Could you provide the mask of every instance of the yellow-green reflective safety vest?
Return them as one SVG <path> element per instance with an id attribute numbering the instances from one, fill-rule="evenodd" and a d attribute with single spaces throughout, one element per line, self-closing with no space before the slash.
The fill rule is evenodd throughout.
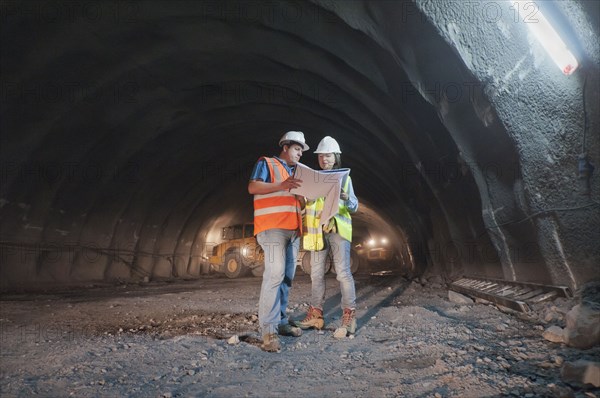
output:
<path id="1" fill-rule="evenodd" d="M 324 246 L 323 231 L 319 226 L 320 220 L 320 216 L 324 206 L 325 198 L 319 198 L 314 201 L 307 203 L 305 209 L 305 220 L 306 226 L 303 237 L 303 246 L 304 250 L 315 251 L 323 250 Z M 345 206 L 345 202 L 340 199 L 338 213 L 334 216 L 337 232 L 343 238 L 351 242 L 352 238 L 352 223 L 349 209 Z M 347 193 L 350 180 L 348 175 L 342 188 L 343 193 Z"/>

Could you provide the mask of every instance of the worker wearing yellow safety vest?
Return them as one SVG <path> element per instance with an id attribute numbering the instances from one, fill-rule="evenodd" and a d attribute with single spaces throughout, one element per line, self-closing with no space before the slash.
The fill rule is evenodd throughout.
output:
<path id="1" fill-rule="evenodd" d="M 292 177 L 294 169 L 303 152 L 309 149 L 305 142 L 303 133 L 298 131 L 289 131 L 281 137 L 279 144 L 282 149 L 278 157 L 261 157 L 254 166 L 247 191 L 254 196 L 254 231 L 257 241 L 263 249 L 265 266 L 259 301 L 259 323 L 263 338 L 262 349 L 269 352 L 279 352 L 281 347 L 278 334 L 297 337 L 302 334 L 302 330 L 289 323 L 287 313 L 289 291 L 295 274 L 296 262 L 302 230 L 302 222 L 301 213 L 305 198 L 289 193 L 290 189 L 301 187 L 302 181 Z"/>
<path id="2" fill-rule="evenodd" d="M 327 256 L 331 253 L 341 290 L 342 324 L 334 331 L 334 337 L 343 338 L 350 334 L 354 334 L 356 328 L 355 305 L 356 298 L 354 281 L 351 271 L 351 251 L 352 229 L 351 213 L 355 213 L 358 208 L 358 201 L 354 193 L 351 179 L 349 174 L 342 182 L 338 213 L 321 228 L 320 216 L 324 203 L 324 198 L 319 198 L 313 201 L 307 201 L 305 211 L 305 218 L 306 228 L 303 238 L 303 248 L 310 251 L 311 265 L 312 299 L 308 312 L 304 320 L 295 322 L 296 326 L 304 329 L 313 328 L 320 329 L 324 327 L 323 306 L 325 294 L 325 280 L 324 273 Z M 321 169 L 326 170 L 337 169 L 341 167 L 341 150 L 336 140 L 326 135 L 320 142 L 316 151 Z"/>

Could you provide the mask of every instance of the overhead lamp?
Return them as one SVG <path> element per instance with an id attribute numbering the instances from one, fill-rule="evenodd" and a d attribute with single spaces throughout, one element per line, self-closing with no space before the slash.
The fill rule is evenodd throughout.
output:
<path id="1" fill-rule="evenodd" d="M 519 20 L 525 22 L 530 30 L 555 63 L 565 75 L 570 75 L 579 67 L 578 62 L 559 35 L 545 17 L 535 2 L 523 0 L 510 0 L 514 8 L 516 8 L 520 17 Z"/>

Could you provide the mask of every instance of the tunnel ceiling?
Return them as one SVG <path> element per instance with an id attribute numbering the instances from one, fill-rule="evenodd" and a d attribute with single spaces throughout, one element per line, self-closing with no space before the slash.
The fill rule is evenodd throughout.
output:
<path id="1" fill-rule="evenodd" d="M 472 84 L 472 95 L 455 101 L 448 98 L 448 83 L 480 83 L 478 65 L 465 64 L 463 52 L 433 18 L 441 9 L 427 2 L 190 2 L 135 2 L 86 4 L 31 2 L 28 7 L 4 4 L 2 31 L 2 137 L 1 240 L 7 248 L 49 244 L 70 250 L 66 267 L 41 249 L 23 259 L 18 269 L 2 270 L 5 281 L 95 279 L 151 274 L 166 277 L 193 274 L 194 254 L 210 240 L 207 231 L 226 223 L 251 220 L 251 197 L 245 191 L 250 170 L 259 156 L 278 154 L 277 141 L 286 130 L 302 130 L 313 150 L 324 135 L 334 136 L 342 146 L 344 166 L 350 167 L 358 198 L 416 248 L 415 255 L 424 267 L 437 263 L 429 251 L 432 240 L 472 242 L 478 247 L 471 263 L 481 262 L 483 252 L 493 266 L 488 272 L 518 278 L 503 236 L 489 228 L 528 215 L 529 210 L 517 200 L 530 194 L 520 166 L 526 154 L 505 117 L 506 102 L 496 111 L 494 84 Z M 552 279 L 534 223 L 506 227 L 510 240 L 533 239 L 531 253 L 546 282 Z M 489 177 L 478 165 L 484 160 L 513 171 Z M 486 209 L 506 206 L 506 211 L 491 223 Z M 448 275 L 460 271 L 459 265 L 442 261 L 438 263 Z M 310 166 L 317 166 L 311 149 L 301 160 Z"/>

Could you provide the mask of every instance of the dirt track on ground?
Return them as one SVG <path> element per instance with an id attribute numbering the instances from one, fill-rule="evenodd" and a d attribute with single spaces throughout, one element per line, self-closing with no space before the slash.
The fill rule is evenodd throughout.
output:
<path id="1" fill-rule="evenodd" d="M 306 331 L 300 338 L 282 337 L 283 351 L 277 354 L 261 351 L 256 317 L 260 279 L 251 277 L 235 280 L 213 277 L 187 282 L 135 284 L 56 291 L 32 295 L 4 294 L 1 303 L 1 396 L 154 397 L 336 397 L 412 397 L 575 396 L 579 397 L 600 396 L 597 391 L 584 391 L 562 383 L 559 376 L 561 363 L 567 360 L 599 358 L 600 349 L 578 350 L 543 340 L 540 334 L 547 325 L 535 316 L 525 317 L 501 312 L 496 307 L 482 304 L 458 305 L 448 301 L 446 288 L 427 288 L 398 276 L 357 275 L 358 330 L 354 337 L 339 341 L 332 337 L 332 331 L 340 316 L 338 283 L 331 274 L 327 276 L 326 331 Z M 290 299 L 290 318 L 297 319 L 304 315 L 310 295 L 310 278 L 300 274 L 295 280 Z M 237 335 L 241 342 L 230 345 Z"/>

